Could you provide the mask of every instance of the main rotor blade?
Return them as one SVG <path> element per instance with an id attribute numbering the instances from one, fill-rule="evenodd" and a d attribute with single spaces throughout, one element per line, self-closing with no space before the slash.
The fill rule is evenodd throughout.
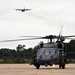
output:
<path id="1" fill-rule="evenodd" d="M 63 25 L 62 24 L 61 29 L 59 35 L 60 36 L 61 36 L 61 32 L 62 32 Z"/>
<path id="2" fill-rule="evenodd" d="M 64 39 L 68 39 L 75 40 L 75 38 L 64 37 Z"/>
<path id="3" fill-rule="evenodd" d="M 70 35 L 72 36 L 62 36 L 65 37 L 75 37 L 75 35 Z"/>
<path id="4" fill-rule="evenodd" d="M 16 39 L 8 40 L 4 40 L 0 41 L 1 42 L 7 42 L 18 41 L 29 40 L 42 39 L 51 39 L 56 37 L 57 36 L 50 35 L 48 36 L 42 37 L 36 36 L 38 37 L 34 36 L 24 36 L 27 37 L 36 37 L 34 38 L 21 39 Z"/>
<path id="5" fill-rule="evenodd" d="M 18 41 L 29 40 L 42 39 L 70 39 L 75 40 L 75 38 L 69 38 L 71 37 L 75 37 L 75 35 L 67 36 L 59 36 L 53 35 L 49 35 L 44 37 L 36 36 L 20 36 L 23 37 L 33 37 L 33 38 L 21 39 L 16 39 L 8 40 L 4 40 L 0 41 L 1 42 L 7 42 Z"/>
<path id="6" fill-rule="evenodd" d="M 41 37 L 39 38 L 34 38 L 22 39 L 18 39 L 8 40 L 4 40 L 0 41 L 1 42 L 7 42 L 18 41 L 29 40 L 41 39 L 43 39 Z"/>

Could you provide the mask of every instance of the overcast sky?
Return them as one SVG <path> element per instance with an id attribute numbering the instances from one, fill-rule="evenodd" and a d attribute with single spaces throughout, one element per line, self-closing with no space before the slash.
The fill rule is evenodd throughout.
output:
<path id="1" fill-rule="evenodd" d="M 52 35 L 52 34 L 57 35 L 59 34 L 62 24 L 63 26 L 62 35 L 75 35 L 75 0 L 0 0 L 0 40 L 6 40 L 10 39 L 23 38 L 18 36 L 28 36 L 26 35 L 33 36 L 31 35 L 35 36 L 39 36 Z M 22 41 L 14 42 L 0 43 L 0 48 L 10 48 L 15 49 L 18 44 L 23 44 L 21 45 L 25 44 L 27 48 L 29 47 L 33 47 L 38 44 L 40 40 L 34 40 L 30 41 Z M 23 8 L 25 7 L 26 8 L 33 9 L 30 11 L 22 12 L 14 10 L 14 9 Z"/>

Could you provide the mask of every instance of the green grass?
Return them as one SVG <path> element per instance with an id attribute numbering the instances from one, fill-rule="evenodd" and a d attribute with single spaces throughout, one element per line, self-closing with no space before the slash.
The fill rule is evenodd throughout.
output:
<path id="1" fill-rule="evenodd" d="M 2 64 L 6 63 L 4 64 L 11 63 L 15 63 L 13 64 L 18 63 L 31 63 L 32 60 L 31 59 L 27 59 L 20 58 L 16 59 L 0 59 L 0 62 L 1 64 L 4 63 Z"/>
<path id="2" fill-rule="evenodd" d="M 29 65 L 32 61 L 32 59 L 27 59 L 20 58 L 16 59 L 0 59 L 0 63 L 2 64 L 2 63 L 4 64 L 11 63 L 15 64 L 18 63 L 16 64 L 21 63 L 25 63 L 23 64 L 29 63 Z M 75 63 L 75 59 L 68 59 L 68 61 L 67 59 L 68 63 Z"/>
<path id="3" fill-rule="evenodd" d="M 68 61 L 67 59 L 68 63 L 75 63 L 75 59 L 68 59 Z"/>

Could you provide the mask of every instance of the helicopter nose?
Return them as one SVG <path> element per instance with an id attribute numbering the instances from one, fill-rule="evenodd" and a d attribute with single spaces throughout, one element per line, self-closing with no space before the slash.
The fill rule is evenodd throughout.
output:
<path id="1" fill-rule="evenodd" d="M 53 55 L 50 57 L 53 58 Z"/>

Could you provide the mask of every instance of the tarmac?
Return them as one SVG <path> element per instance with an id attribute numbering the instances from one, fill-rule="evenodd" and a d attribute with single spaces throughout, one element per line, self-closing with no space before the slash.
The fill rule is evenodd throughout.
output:
<path id="1" fill-rule="evenodd" d="M 40 69 L 36 69 L 35 66 L 27 64 L 0 64 L 0 75 L 75 75 L 75 64 L 70 64 L 66 65 L 66 68 L 64 69 L 59 69 L 59 66 L 58 65 L 45 67 L 46 66 L 41 66 Z"/>

